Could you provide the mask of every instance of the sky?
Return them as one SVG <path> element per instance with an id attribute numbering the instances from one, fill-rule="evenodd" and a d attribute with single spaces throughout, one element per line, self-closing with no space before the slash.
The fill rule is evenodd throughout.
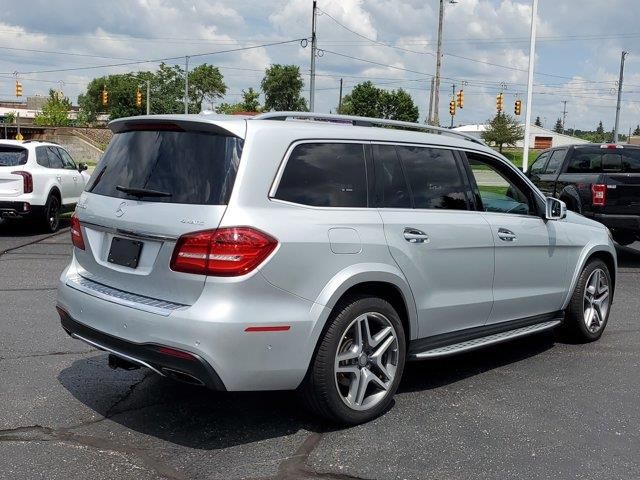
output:
<path id="1" fill-rule="evenodd" d="M 91 79 L 101 75 L 156 69 L 159 62 L 131 64 L 139 61 L 204 54 L 190 58 L 190 66 L 207 63 L 219 66 L 229 90 L 224 102 L 238 102 L 243 89 L 258 88 L 266 67 L 273 63 L 298 64 L 305 80 L 305 97 L 309 96 L 310 46 L 302 47 L 300 40 L 310 37 L 312 0 L 112 0 L 108 2 L 89 0 L 0 0 L 0 99 L 14 99 L 14 71 L 23 83 L 24 96 L 47 94 L 50 88 L 60 89 L 75 103 Z M 639 0 L 539 0 L 537 27 L 538 31 L 532 114 L 540 117 L 546 127 L 552 128 L 567 104 L 566 128 L 595 129 L 600 120 L 607 131 L 613 129 L 621 51 L 630 51 L 626 61 L 620 129 L 623 134 L 640 123 L 640 30 L 636 27 L 640 12 Z M 420 109 L 421 122 L 427 116 L 430 79 L 434 72 L 439 0 L 318 0 L 317 36 L 318 40 L 316 112 L 336 111 L 341 77 L 345 95 L 359 82 L 370 80 L 380 88 L 408 90 Z M 440 117 L 442 124 L 449 125 L 448 104 L 453 86 L 465 88 L 465 104 L 453 120 L 456 125 L 484 122 L 495 114 L 495 95 L 504 88 L 506 111 L 511 114 L 516 97 L 525 100 L 532 0 L 458 0 L 454 5 L 446 1 L 445 12 Z M 166 61 L 184 65 L 184 57 Z M 224 54 L 220 51 L 256 47 Z M 259 46 L 288 41 L 279 45 Z"/>

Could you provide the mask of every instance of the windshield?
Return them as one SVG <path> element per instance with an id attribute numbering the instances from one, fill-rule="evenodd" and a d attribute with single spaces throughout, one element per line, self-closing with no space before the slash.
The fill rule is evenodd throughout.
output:
<path id="1" fill-rule="evenodd" d="M 164 131 L 144 130 L 119 133 L 114 136 L 87 187 L 87 191 L 116 198 L 134 198 L 145 201 L 192 204 L 223 205 L 227 203 L 233 186 L 244 142 L 239 137 L 192 131 Z M 144 195 L 144 191 L 162 192 L 163 195 Z"/>
<path id="2" fill-rule="evenodd" d="M 598 146 L 590 146 L 586 147 L 576 147 L 568 166 L 567 173 L 592 173 L 623 172 L 640 173 L 640 148 L 625 147 L 621 148 L 601 148 Z"/>
<path id="3" fill-rule="evenodd" d="M 27 163 L 27 159 L 28 153 L 26 149 L 18 147 L 0 146 L 0 166 L 16 166 L 23 165 Z"/>

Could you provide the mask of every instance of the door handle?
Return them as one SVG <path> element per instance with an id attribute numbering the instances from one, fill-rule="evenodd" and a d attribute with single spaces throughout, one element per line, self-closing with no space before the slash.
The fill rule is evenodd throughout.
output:
<path id="1" fill-rule="evenodd" d="M 497 234 L 500 239 L 504 241 L 511 242 L 516 241 L 517 237 L 513 232 L 505 228 L 499 228 Z"/>
<path id="2" fill-rule="evenodd" d="M 420 230 L 410 227 L 405 227 L 403 234 L 404 238 L 410 243 L 429 243 L 429 236 L 425 233 Z"/>

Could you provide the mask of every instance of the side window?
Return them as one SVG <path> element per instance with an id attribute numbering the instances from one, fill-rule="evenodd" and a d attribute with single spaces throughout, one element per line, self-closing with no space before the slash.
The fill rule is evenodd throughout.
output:
<path id="1" fill-rule="evenodd" d="M 296 146 L 292 152 L 287 162 L 275 196 L 278 199 L 311 206 L 334 207 L 367 207 L 367 185 L 364 148 L 363 144 L 336 143 L 309 143 Z"/>
<path id="2" fill-rule="evenodd" d="M 44 167 L 49 168 L 50 168 L 49 159 L 47 152 L 47 148 L 45 147 L 36 147 L 36 160 L 38 164 Z"/>
<path id="3" fill-rule="evenodd" d="M 60 148 L 57 149 L 59 153 L 60 154 L 64 164 L 64 168 L 67 169 L 77 170 L 77 167 L 71 156 L 64 149 Z"/>
<path id="4" fill-rule="evenodd" d="M 452 151 L 444 149 L 406 146 L 398 146 L 397 151 L 409 181 L 412 194 L 414 207 L 424 209 L 438 209 L 469 210 L 470 190 L 463 180 L 458 164 Z"/>
<path id="5" fill-rule="evenodd" d="M 64 169 L 64 163 L 61 157 L 56 148 L 50 147 L 46 147 L 49 160 L 50 168 L 60 169 Z"/>
<path id="6" fill-rule="evenodd" d="M 493 162 L 480 155 L 474 154 L 467 154 L 469 164 L 477 185 L 480 197 L 482 210 L 489 212 L 529 215 L 534 213 L 529 197 L 519 186 L 514 174 L 505 168 L 501 169 Z"/>
<path id="7" fill-rule="evenodd" d="M 376 206 L 383 208 L 411 208 L 411 200 L 408 187 L 404 173 L 394 145 L 372 145 L 375 171 L 375 184 Z"/>
<path id="8" fill-rule="evenodd" d="M 544 172 L 547 159 L 548 161 L 549 153 L 547 152 L 540 154 L 531 166 L 529 170 L 531 174 L 540 174 Z"/>
<path id="9" fill-rule="evenodd" d="M 566 152 L 566 150 L 556 150 L 552 152 L 549 162 L 546 167 L 545 172 L 547 174 L 553 174 L 558 173 L 562 165 Z"/>

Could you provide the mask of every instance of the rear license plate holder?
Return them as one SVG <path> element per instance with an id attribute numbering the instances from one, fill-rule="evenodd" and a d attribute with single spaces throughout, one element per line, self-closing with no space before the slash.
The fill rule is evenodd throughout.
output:
<path id="1" fill-rule="evenodd" d="M 143 246 L 143 242 L 119 237 L 113 237 L 108 256 L 108 262 L 118 265 L 128 267 L 133 269 L 137 268 L 141 252 Z"/>

